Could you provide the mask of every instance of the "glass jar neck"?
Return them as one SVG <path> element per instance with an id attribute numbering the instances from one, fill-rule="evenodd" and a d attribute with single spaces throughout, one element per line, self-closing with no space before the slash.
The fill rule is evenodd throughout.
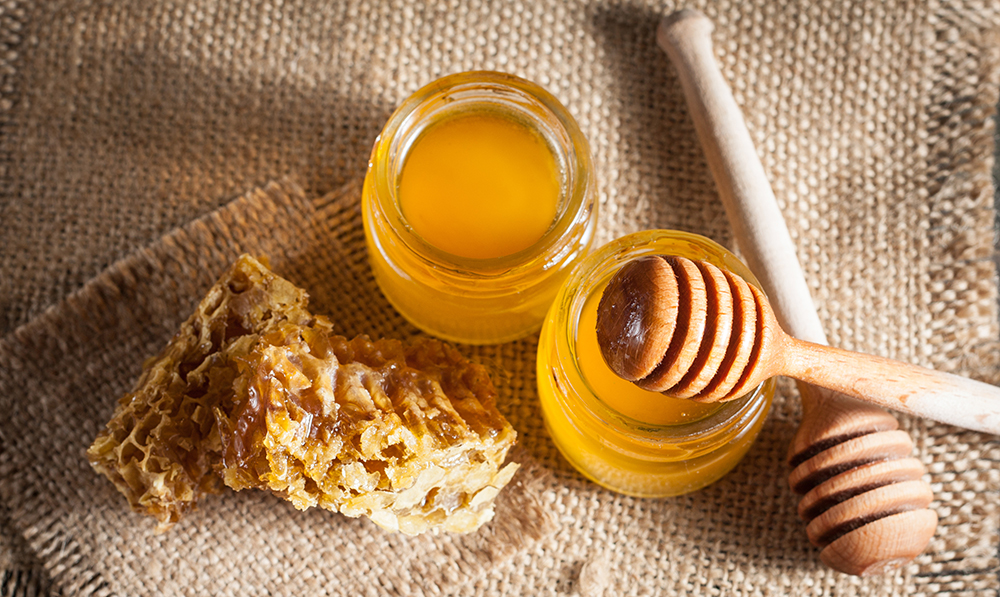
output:
<path id="1" fill-rule="evenodd" d="M 510 75 L 488 72 L 469 72 L 445 77 L 419 90 L 394 112 L 375 144 L 370 165 L 374 215 L 384 222 L 383 231 L 408 248 L 414 258 L 424 265 L 438 269 L 443 276 L 472 277 L 512 276 L 529 262 L 537 265 L 540 255 L 546 263 L 557 264 L 574 254 L 579 244 L 578 226 L 588 226 L 586 245 L 593 235 L 593 175 L 587 143 L 575 122 L 556 99 L 536 85 Z M 537 132 L 544 140 L 553 154 L 559 171 L 560 195 L 553 223 L 537 242 L 522 250 L 500 257 L 485 259 L 466 258 L 443 251 L 428 242 L 415 232 L 404 215 L 399 198 L 399 181 L 409 151 L 428 127 L 458 115 L 474 111 L 491 111 L 515 120 Z"/>

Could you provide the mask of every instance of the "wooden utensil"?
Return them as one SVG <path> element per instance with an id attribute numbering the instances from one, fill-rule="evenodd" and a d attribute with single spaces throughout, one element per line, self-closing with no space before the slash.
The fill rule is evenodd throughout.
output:
<path id="1" fill-rule="evenodd" d="M 789 481 L 794 491 L 805 494 L 799 505 L 799 514 L 808 522 L 807 535 L 822 550 L 821 559 L 830 567 L 849 574 L 866 575 L 890 571 L 910 561 L 925 548 L 936 528 L 936 513 L 926 508 L 932 496 L 929 486 L 921 480 L 923 465 L 912 457 L 913 444 L 907 434 L 897 430 L 897 419 L 874 405 L 800 382 L 802 421 L 789 449 L 789 461 L 793 469 Z M 783 328 L 802 339 L 825 344 L 825 336 L 796 257 L 793 244 L 739 110 L 715 62 L 710 38 L 711 22 L 697 11 L 682 11 L 663 19 L 658 32 L 658 44 L 668 53 L 677 71 L 724 205 L 744 255 L 769 296 Z M 898 496 L 921 494 L 912 500 L 885 500 L 887 491 Z"/>
<path id="2" fill-rule="evenodd" d="M 670 396 L 708 402 L 729 400 L 741 396 L 770 377 L 781 375 L 887 406 L 904 405 L 922 416 L 976 430 L 1000 434 L 1000 387 L 880 357 L 795 339 L 782 330 L 765 294 L 739 277 L 710 263 L 671 256 L 650 256 L 627 263 L 612 278 L 602 296 L 597 315 L 598 342 L 612 371 L 646 389 Z M 636 321 L 647 329 L 637 334 Z"/>

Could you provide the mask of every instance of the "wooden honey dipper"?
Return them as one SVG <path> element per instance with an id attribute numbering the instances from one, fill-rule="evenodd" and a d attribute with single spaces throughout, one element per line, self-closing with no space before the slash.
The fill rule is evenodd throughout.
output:
<path id="1" fill-rule="evenodd" d="M 929 486 L 921 480 L 924 466 L 911 456 L 914 445 L 893 416 L 874 405 L 801 382 L 802 421 L 789 450 L 790 484 L 796 492 L 805 494 L 799 504 L 799 514 L 808 522 L 807 535 L 822 550 L 821 559 L 830 567 L 849 574 L 866 575 L 891 571 L 910 561 L 925 548 L 936 527 L 937 515 L 926 507 L 933 498 Z M 799 338 L 825 343 L 825 335 L 815 310 L 782 216 L 735 101 L 714 60 L 710 38 L 711 22 L 697 11 L 681 11 L 664 19 L 658 33 L 658 44 L 668 53 L 678 72 L 700 138 L 736 236 L 746 258 L 765 289 L 784 328 Z"/>
<path id="2" fill-rule="evenodd" d="M 711 264 L 673 256 L 648 256 L 625 264 L 609 282 L 598 308 L 597 333 L 603 356 L 614 372 L 644 388 L 674 397 L 705 401 L 725 400 L 739 397 L 773 374 L 783 374 L 785 359 L 802 368 L 795 355 L 788 358 L 786 342 L 793 346 L 800 343 L 783 332 L 762 292 L 737 276 Z M 799 504 L 799 515 L 806 521 L 809 540 L 822 549 L 821 558 L 831 568 L 851 574 L 868 575 L 885 572 L 909 562 L 925 548 L 936 528 L 937 514 L 927 508 L 934 496 L 922 478 L 923 464 L 910 456 L 914 445 L 892 416 L 880 408 L 800 382 L 804 417 L 789 452 L 793 470 L 788 482 L 797 493 L 805 494 Z"/>
<path id="3" fill-rule="evenodd" d="M 628 262 L 610 279 L 598 306 L 597 337 L 604 357 L 612 371 L 646 389 L 670 396 L 705 402 L 725 401 L 740 397 L 767 379 L 781 375 L 879 404 L 911 404 L 910 410 L 927 417 L 976 430 L 1000 434 L 1000 387 L 884 358 L 795 339 L 782 330 L 765 294 L 739 277 L 710 263 L 672 256 L 648 256 Z"/>

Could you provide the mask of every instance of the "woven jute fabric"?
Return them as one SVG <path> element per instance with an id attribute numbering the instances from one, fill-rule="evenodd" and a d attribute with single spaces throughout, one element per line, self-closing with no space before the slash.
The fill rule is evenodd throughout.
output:
<path id="1" fill-rule="evenodd" d="M 310 291 L 312 309 L 329 315 L 339 332 L 350 337 L 362 332 L 378 336 L 405 333 L 405 326 L 378 295 L 365 260 L 356 193 L 334 194 L 313 205 L 293 184 L 271 185 L 188 225 L 108 269 L 61 305 L 24 325 L 0 346 L 0 359 L 6 372 L 0 386 L 9 397 L 5 435 L 17 433 L 5 440 L 3 496 L 11 504 L 14 523 L 25 525 L 25 538 L 49 566 L 64 569 L 58 579 L 70 594 L 236 594 L 411 594 L 409 587 L 431 586 L 439 591 L 482 574 L 483 569 L 548 533 L 553 524 L 542 500 L 546 475 L 524 451 L 514 457 L 529 466 L 498 502 L 496 522 L 473 534 L 409 537 L 382 531 L 373 524 L 320 511 L 298 513 L 290 504 L 263 492 L 232 493 L 208 501 L 180 527 L 159 536 L 147 519 L 124 516 L 121 498 L 106 480 L 88 471 L 79 456 L 111 413 L 110 400 L 82 398 L 124 394 L 146 357 L 163 346 L 218 275 L 242 252 L 268 257 L 273 268 Z M 33 504 L 23 497 L 40 492 Z"/>
<path id="2" fill-rule="evenodd" d="M 241 249 L 268 255 L 279 272 L 311 292 L 314 309 L 330 314 L 344 332 L 406 338 L 416 333 L 381 297 L 366 266 L 356 189 L 374 139 L 391 110 L 418 87 L 444 74 L 473 69 L 505 70 L 540 83 L 567 105 L 591 143 L 601 201 L 599 243 L 644 228 L 680 228 L 732 245 L 732 237 L 671 66 L 653 42 L 656 22 L 675 5 L 635 2 L 279 2 L 65 2 L 0 3 L 0 349 L 0 559 L 3 593 L 61 591 L 66 594 L 597 595 L 978 595 L 1000 591 L 1000 446 L 993 437 L 901 416 L 928 471 L 941 524 L 928 549 L 909 566 L 884 578 L 857 579 L 823 568 L 796 514 L 783 457 L 800 417 L 794 387 L 784 382 L 760 438 L 743 462 L 719 483 L 684 497 L 654 500 L 623 497 L 586 482 L 562 460 L 543 428 L 534 384 L 535 339 L 460 351 L 494 370 L 502 410 L 520 433 L 518 457 L 528 464 L 498 501 L 497 519 L 476 535 L 407 538 L 383 532 L 370 523 L 319 511 L 301 512 L 261 492 L 216 496 L 163 536 L 87 466 L 83 451 L 137 377 L 142 360 L 161 348 L 213 280 Z M 1000 7 L 989 2 L 769 1 L 692 3 L 714 19 L 717 58 L 742 110 L 788 223 L 831 343 L 996 382 L 1000 372 L 996 273 L 993 258 L 992 116 L 1000 83 Z"/>

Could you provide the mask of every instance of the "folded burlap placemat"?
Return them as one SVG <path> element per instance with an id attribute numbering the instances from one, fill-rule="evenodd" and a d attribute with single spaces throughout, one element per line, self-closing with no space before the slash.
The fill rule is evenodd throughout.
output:
<path id="1" fill-rule="evenodd" d="M 151 520 L 132 515 L 108 481 L 95 475 L 80 457 L 114 409 L 110 398 L 128 391 L 144 361 L 167 342 L 214 281 L 243 252 L 269 257 L 273 268 L 310 292 L 313 311 L 328 314 L 342 335 L 406 333 L 406 326 L 379 296 L 366 264 L 356 192 L 333 193 L 313 205 L 294 184 L 268 186 L 176 231 L 108 269 L 59 306 L 39 316 L 0 343 L 4 452 L 0 465 L 0 494 L 11 507 L 11 517 L 61 586 L 70 594 L 301 595 L 318 591 L 339 595 L 361 595 L 371 586 L 393 594 L 436 594 L 481 575 L 484 569 L 551 531 L 551 518 L 541 501 L 546 475 L 525 452 L 514 457 L 527 466 L 498 501 L 496 520 L 473 534 L 408 537 L 383 531 L 373 524 L 316 510 L 300 514 L 290 504 L 259 491 L 204 500 L 198 512 L 167 533 L 157 534 Z M 490 366 L 503 367 L 503 356 L 497 355 Z"/>
<path id="2" fill-rule="evenodd" d="M 542 428 L 534 388 L 534 340 L 462 351 L 497 370 L 503 411 L 521 433 L 521 450 L 535 466 L 510 502 L 543 504 L 554 526 L 530 536 L 400 538 L 323 512 L 297 513 L 278 500 L 246 492 L 212 499 L 186 524 L 158 538 L 87 465 L 80 451 L 110 413 L 113 400 L 133 382 L 142 358 L 157 351 L 233 250 L 259 245 L 331 315 L 356 314 L 351 332 L 413 334 L 375 291 L 363 262 L 363 245 L 352 193 L 322 197 L 362 174 L 371 143 L 392 108 L 419 86 L 442 74 L 476 68 L 505 70 L 539 82 L 567 104 L 591 142 L 601 197 L 600 241 L 651 226 L 682 228 L 731 244 L 731 236 L 671 68 L 652 41 L 656 21 L 674 5 L 591 2 L 337 3 L 79 2 L 5 3 L 0 9 L 0 291 L 2 345 L 0 413 L 0 491 L 4 500 L 0 562 L 7 567 L 0 591 L 35 592 L 46 575 L 67 593 L 219 593 L 446 594 L 975 594 L 998 590 L 999 450 L 994 438 L 903 417 L 929 473 L 942 525 L 927 551 L 905 570 L 885 578 L 858 580 L 827 571 L 804 538 L 782 458 L 799 417 L 793 388 L 785 383 L 758 443 L 735 472 L 705 491 L 664 501 L 617 496 L 584 481 L 561 460 Z M 999 10 L 986 2 L 694 2 L 716 22 L 717 51 L 783 208 L 832 343 L 994 381 L 1000 368 L 993 241 L 991 117 L 1000 83 Z M 294 220 L 311 222 L 322 236 L 263 235 L 248 210 L 256 193 L 227 206 L 229 199 L 286 174 L 305 189 L 292 208 L 255 212 L 283 226 Z M 196 571 L 243 549 L 253 556 L 216 577 Z M 220 234 L 204 229 L 224 212 L 247 222 Z M 319 550 L 320 571 L 293 555 L 298 541 Z M 223 211 L 174 235 L 170 231 L 223 205 Z M 278 541 L 262 530 L 277 527 L 290 533 Z M 104 308 L 79 313 L 89 296 Z"/>

